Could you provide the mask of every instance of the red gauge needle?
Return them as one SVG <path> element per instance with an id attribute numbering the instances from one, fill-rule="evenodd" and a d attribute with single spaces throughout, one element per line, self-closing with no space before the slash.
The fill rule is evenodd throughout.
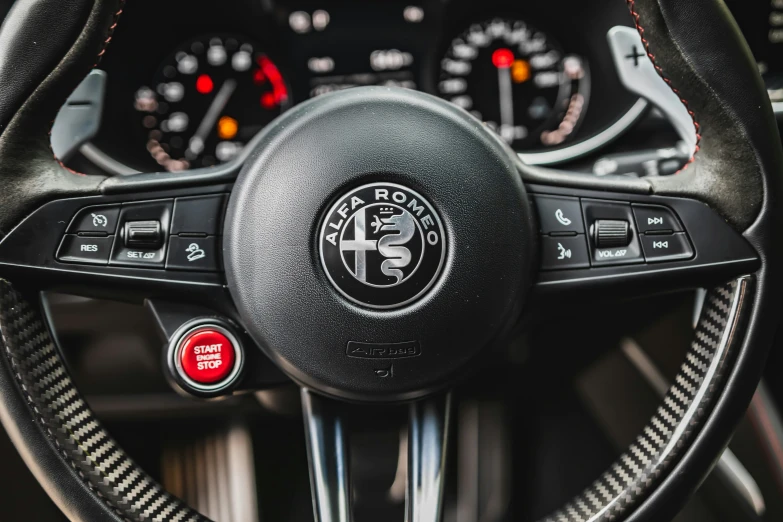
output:
<path id="1" fill-rule="evenodd" d="M 514 58 L 513 52 L 506 48 L 501 48 L 494 51 L 492 55 L 492 62 L 498 70 L 500 113 L 501 119 L 500 134 L 508 144 L 513 140 L 514 116 L 512 86 L 511 69 Z"/>

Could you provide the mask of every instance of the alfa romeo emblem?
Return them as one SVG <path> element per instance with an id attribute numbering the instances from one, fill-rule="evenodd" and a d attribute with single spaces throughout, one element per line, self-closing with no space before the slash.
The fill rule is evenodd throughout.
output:
<path id="1" fill-rule="evenodd" d="M 329 279 L 344 296 L 355 302 L 375 308 L 390 308 L 407 304 L 422 295 L 435 281 L 441 269 L 445 255 L 445 236 L 440 218 L 433 207 L 419 194 L 403 186 L 390 183 L 374 183 L 354 189 L 339 199 L 328 212 L 321 228 L 320 249 L 323 267 Z"/>

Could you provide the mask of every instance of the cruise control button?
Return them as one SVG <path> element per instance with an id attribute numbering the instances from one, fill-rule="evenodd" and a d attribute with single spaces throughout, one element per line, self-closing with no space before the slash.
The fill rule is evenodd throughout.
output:
<path id="1" fill-rule="evenodd" d="M 181 270 L 204 271 L 219 271 L 218 256 L 218 252 L 219 244 L 216 237 L 194 238 L 171 236 L 169 242 L 167 265 L 167 269 Z"/>
<path id="2" fill-rule="evenodd" d="M 73 235 L 65 235 L 56 256 L 59 261 L 67 262 L 93 264 L 99 264 L 104 265 L 108 263 L 110 253 L 114 236 L 102 237 L 84 237 Z"/>
<path id="3" fill-rule="evenodd" d="M 235 352 L 236 348 L 228 337 L 215 329 L 205 327 L 196 330 L 183 338 L 180 342 L 180 347 L 178 351 L 179 366 L 185 377 L 199 384 L 213 384 L 225 380 L 231 373 L 234 368 L 236 357 Z"/>
<path id="4" fill-rule="evenodd" d="M 97 206 L 85 208 L 79 211 L 69 226 L 67 232 L 70 233 L 91 233 L 111 235 L 115 234 L 120 210 L 120 205 L 115 206 Z"/>
<path id="5" fill-rule="evenodd" d="M 556 233 L 585 233 L 579 198 L 553 196 L 533 195 L 535 205 L 539 214 L 540 231 L 545 234 Z"/>
<path id="6" fill-rule="evenodd" d="M 541 265 L 542 270 L 550 270 L 588 268 L 590 265 L 588 251 L 585 236 L 580 234 L 576 236 L 560 237 L 541 237 L 542 246 Z"/>
<path id="7" fill-rule="evenodd" d="M 153 220 L 145 221 L 129 221 L 125 223 L 123 234 L 125 239 L 125 246 L 129 248 L 139 247 L 142 248 L 152 248 L 159 247 L 162 241 L 163 235 L 161 228 L 160 222 Z"/>
<path id="8" fill-rule="evenodd" d="M 110 262 L 111 265 L 151 268 L 164 268 L 164 249 L 151 249 L 129 248 L 125 247 L 118 241 Z"/>
<path id="9" fill-rule="evenodd" d="M 165 260 L 167 234 L 170 224 L 173 200 L 157 200 L 135 203 L 127 203 L 123 205 L 119 218 L 121 235 L 115 245 L 110 261 L 110 265 L 127 266 L 149 268 L 164 268 Z M 155 242 L 158 246 L 151 244 L 140 244 L 133 241 L 146 234 L 131 234 L 128 228 L 141 232 L 133 227 L 140 222 L 157 223 L 152 227 L 159 231 L 158 238 Z"/>
<path id="10" fill-rule="evenodd" d="M 691 258 L 693 254 L 689 241 L 685 233 L 676 233 L 668 235 L 646 235 L 641 237 L 645 257 L 648 262 L 658 262 L 671 261 Z"/>
<path id="11" fill-rule="evenodd" d="M 640 233 L 655 232 L 679 232 L 683 230 L 677 218 L 671 210 L 666 207 L 654 205 L 641 205 L 633 204 L 633 209 L 638 229 Z"/>
<path id="12" fill-rule="evenodd" d="M 171 228 L 171 234 L 201 234 L 210 236 L 222 234 L 221 228 L 225 202 L 225 195 L 220 195 L 177 198 L 175 202 Z"/>

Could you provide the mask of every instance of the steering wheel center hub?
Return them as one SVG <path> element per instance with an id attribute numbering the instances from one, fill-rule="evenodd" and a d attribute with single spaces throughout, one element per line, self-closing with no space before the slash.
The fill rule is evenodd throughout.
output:
<path id="1" fill-rule="evenodd" d="M 338 291 L 353 302 L 373 308 L 388 309 L 408 304 L 426 292 L 434 283 L 442 268 L 446 250 L 446 239 L 442 223 L 436 211 L 423 196 L 408 188 L 398 184 L 379 182 L 358 187 L 337 200 L 327 214 L 322 224 L 319 245 L 321 261 L 326 275 Z"/>
<path id="2" fill-rule="evenodd" d="M 263 349 L 287 373 L 302 384 L 336 396 L 357 400 L 394 400 L 419 396 L 446 385 L 491 344 L 515 315 L 532 274 L 534 229 L 527 196 L 507 149 L 477 121 L 463 111 L 435 97 L 400 89 L 360 88 L 316 98 L 289 111 L 267 130 L 234 186 L 224 227 L 224 262 L 229 287 L 244 325 Z"/>

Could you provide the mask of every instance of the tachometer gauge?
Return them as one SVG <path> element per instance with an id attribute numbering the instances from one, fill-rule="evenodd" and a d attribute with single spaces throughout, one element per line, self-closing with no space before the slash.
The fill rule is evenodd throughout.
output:
<path id="1" fill-rule="evenodd" d="M 137 90 L 134 102 L 136 110 L 141 114 L 141 124 L 146 134 L 146 147 L 156 162 L 167 170 L 174 171 L 218 164 L 233 159 L 253 136 L 289 105 L 289 90 L 278 68 L 272 60 L 255 45 L 237 37 L 209 36 L 191 41 L 180 47 L 163 63 L 153 84 Z"/>
<path id="2" fill-rule="evenodd" d="M 475 115 L 500 135 L 506 143 L 518 150 L 528 150 L 562 144 L 574 133 L 587 107 L 589 88 L 589 77 L 587 65 L 579 56 L 565 54 L 551 38 L 522 21 L 495 19 L 473 25 L 453 41 L 442 61 L 438 89 L 441 96 Z"/>

